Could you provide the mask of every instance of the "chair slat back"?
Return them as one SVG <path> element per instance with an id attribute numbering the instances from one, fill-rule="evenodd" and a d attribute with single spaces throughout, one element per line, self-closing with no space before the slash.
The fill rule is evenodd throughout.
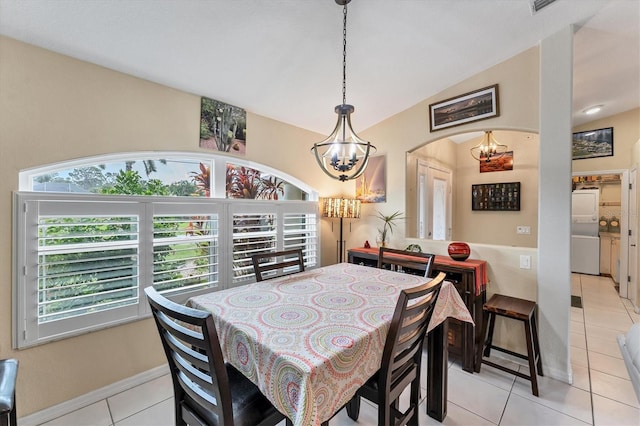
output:
<path id="1" fill-rule="evenodd" d="M 424 270 L 424 276 L 429 277 L 431 276 L 435 255 L 427 253 L 417 252 L 395 249 L 384 247 L 380 247 L 379 251 L 377 267 L 380 268 L 406 272 L 405 269 L 414 270 Z"/>
<path id="2" fill-rule="evenodd" d="M 401 393 L 409 380 L 418 372 L 422 354 L 422 347 L 426 333 L 442 283 L 447 274 L 440 272 L 437 277 L 422 285 L 401 291 L 394 313 L 385 344 L 379 378 L 381 388 L 385 388 L 391 396 L 390 401 L 395 400 L 394 391 Z"/>
<path id="3" fill-rule="evenodd" d="M 256 277 L 256 282 L 305 271 L 304 260 L 302 249 L 291 249 L 281 251 L 257 254 L 252 256 L 252 260 Z"/>
<path id="4" fill-rule="evenodd" d="M 217 416 L 220 424 L 233 424 L 233 414 L 228 376 L 217 333 L 211 313 L 190 308 L 173 302 L 159 294 L 154 288 L 148 286 L 145 290 L 157 326 L 169 365 L 174 387 L 174 397 L 182 401 L 185 394 L 207 411 Z M 191 414 L 197 416 L 197 412 Z"/>

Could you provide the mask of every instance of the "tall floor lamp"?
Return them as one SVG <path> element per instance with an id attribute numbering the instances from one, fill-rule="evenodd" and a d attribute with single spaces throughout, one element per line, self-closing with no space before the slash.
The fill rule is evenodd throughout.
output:
<path id="1" fill-rule="evenodd" d="M 337 241 L 338 257 L 338 263 L 343 263 L 343 258 L 345 241 L 343 239 L 343 218 L 360 218 L 360 212 L 361 204 L 360 200 L 343 198 L 325 198 L 322 213 L 322 217 L 336 218 L 340 218 L 339 240 Z"/>

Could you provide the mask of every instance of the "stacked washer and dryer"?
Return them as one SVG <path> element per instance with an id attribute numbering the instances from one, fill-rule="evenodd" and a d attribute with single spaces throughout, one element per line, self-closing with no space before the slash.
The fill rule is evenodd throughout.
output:
<path id="1" fill-rule="evenodd" d="M 574 190 L 572 194 L 572 229 L 571 252 L 571 272 L 595 275 L 600 275 L 600 249 L 599 226 L 599 197 L 600 193 L 599 189 L 583 189 L 579 190 Z"/>

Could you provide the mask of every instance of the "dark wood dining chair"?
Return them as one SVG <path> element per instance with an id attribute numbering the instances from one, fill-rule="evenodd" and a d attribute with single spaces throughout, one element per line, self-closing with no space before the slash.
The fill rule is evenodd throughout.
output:
<path id="1" fill-rule="evenodd" d="M 418 408 L 420 400 L 420 375 L 422 356 L 422 349 L 427 330 L 440 289 L 446 275 L 442 271 L 437 277 L 422 285 L 402 291 L 398 300 L 384 347 L 380 370 L 359 389 L 354 397 L 347 405 L 347 413 L 350 418 L 357 421 L 360 407 L 360 398 L 362 397 L 378 405 L 378 426 L 418 425 Z M 408 409 L 400 411 L 399 397 L 410 384 L 410 400 Z"/>
<path id="2" fill-rule="evenodd" d="M 146 287 L 145 291 L 156 323 L 170 368 L 174 390 L 175 414 L 175 425 L 180 426 L 188 425 L 261 426 L 276 425 L 285 418 L 260 391 L 258 387 L 232 366 L 224 361 L 217 333 L 211 313 L 186 307 L 168 300 L 151 287 Z"/>
<path id="3" fill-rule="evenodd" d="M 17 421 L 15 392 L 18 370 L 18 361 L 15 359 L 4 359 L 0 361 L 0 426 L 13 426 L 17 425 Z"/>
<path id="4" fill-rule="evenodd" d="M 435 255 L 427 253 L 409 251 L 384 247 L 380 247 L 379 251 L 377 267 L 387 269 L 412 273 L 416 271 L 420 271 L 424 270 L 424 276 L 429 277 L 431 276 L 433 264 L 435 259 Z M 409 256 L 412 258 L 407 258 Z"/>
<path id="5" fill-rule="evenodd" d="M 288 250 L 256 254 L 252 256 L 252 260 L 256 277 L 256 281 L 263 281 L 263 280 L 292 274 L 304 271 L 304 259 L 302 249 L 292 249 Z"/>

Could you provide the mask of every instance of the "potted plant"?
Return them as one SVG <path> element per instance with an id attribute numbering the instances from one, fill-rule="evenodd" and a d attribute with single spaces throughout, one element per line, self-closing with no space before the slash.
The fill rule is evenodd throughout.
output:
<path id="1" fill-rule="evenodd" d="M 386 215 L 379 211 L 377 213 L 377 217 L 383 221 L 383 228 L 378 230 L 379 233 L 377 241 L 380 247 L 386 247 L 387 242 L 389 237 L 393 232 L 394 228 L 397 224 L 396 222 L 400 220 L 404 219 L 402 212 L 396 211 L 390 215 Z"/>

